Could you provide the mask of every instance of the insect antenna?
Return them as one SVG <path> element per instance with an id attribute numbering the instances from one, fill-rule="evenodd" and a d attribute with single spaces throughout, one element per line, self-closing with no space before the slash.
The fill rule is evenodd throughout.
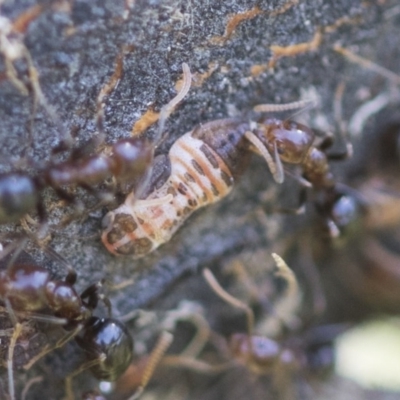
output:
<path id="1" fill-rule="evenodd" d="M 206 281 L 210 286 L 213 291 L 222 299 L 229 304 L 244 311 L 246 314 L 248 335 L 251 336 L 254 330 L 255 321 L 254 314 L 251 308 L 247 305 L 241 301 L 231 295 L 226 291 L 222 287 L 219 283 L 209 268 L 205 268 L 202 273 Z"/>
<path id="2" fill-rule="evenodd" d="M 316 101 L 313 99 L 308 99 L 304 100 L 301 100 L 289 103 L 279 104 L 261 104 L 254 107 L 253 110 L 256 112 L 267 112 L 265 113 L 274 112 L 282 112 L 302 108 L 306 109 L 314 107 L 316 105 Z M 303 111 L 305 110 L 301 110 L 301 112 Z"/>
<path id="3" fill-rule="evenodd" d="M 158 131 L 155 142 L 156 146 L 161 139 L 163 130 L 165 126 L 165 123 L 170 114 L 174 111 L 175 107 L 182 101 L 189 91 L 191 86 L 192 76 L 189 66 L 185 63 L 182 63 L 183 77 L 183 83 L 181 88 L 178 92 L 176 96 L 168 103 L 162 107 L 160 113 Z"/>
<path id="4" fill-rule="evenodd" d="M 249 141 L 258 151 L 262 155 L 266 161 L 269 168 L 273 176 L 275 181 L 280 184 L 284 182 L 284 173 L 282 164 L 280 158 L 278 154 L 276 145 L 274 145 L 274 156 L 272 157 L 265 146 L 261 141 L 254 133 L 250 131 L 246 131 L 245 136 Z"/>

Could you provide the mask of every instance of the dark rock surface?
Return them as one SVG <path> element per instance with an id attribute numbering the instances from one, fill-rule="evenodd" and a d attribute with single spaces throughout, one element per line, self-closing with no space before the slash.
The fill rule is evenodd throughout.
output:
<path id="1" fill-rule="evenodd" d="M 362 137 L 395 113 L 399 95 L 393 78 L 386 78 L 350 61 L 333 49 L 337 44 L 398 74 L 400 65 L 399 36 L 399 11 L 395 1 L 240 1 L 91 1 L 62 1 L 5 1 L 1 6 L 0 31 L 9 22 L 20 21 L 19 32 L 11 34 L 13 38 L 26 46 L 39 75 L 39 82 L 47 104 L 39 101 L 36 112 L 32 114 L 33 93 L 25 96 L 7 76 L 4 52 L 0 60 L 0 142 L 0 167 L 2 171 L 20 169 L 34 171 L 50 162 L 52 150 L 68 132 L 75 131 L 74 146 L 78 147 L 96 134 L 96 100 L 101 89 L 113 73 L 117 56 L 123 53 L 123 74 L 118 85 L 105 100 L 105 120 L 106 142 L 110 145 L 120 138 L 129 136 L 133 126 L 148 109 L 157 111 L 175 95 L 175 84 L 181 77 L 183 61 L 188 64 L 195 78 L 189 93 L 166 122 L 165 138 L 156 153 L 166 153 L 175 140 L 198 124 L 215 119 L 241 115 L 254 117 L 253 106 L 263 103 L 285 103 L 318 94 L 318 106 L 298 116 L 309 125 L 324 130 L 337 131 L 338 123 L 334 110 L 340 85 L 345 85 L 342 99 L 344 123 L 350 122 L 361 105 L 381 94 L 386 95 L 386 114 L 371 115 L 365 122 L 358 122 L 361 132 L 349 131 L 356 152 L 352 163 L 337 163 L 336 174 L 345 182 L 358 165 L 365 163 L 366 152 Z M 282 190 L 274 184 L 263 160 L 255 158 L 231 195 L 221 202 L 197 212 L 170 241 L 148 257 L 138 260 L 112 256 L 100 242 L 101 220 L 108 207 L 95 211 L 83 220 L 75 220 L 67 226 L 51 231 L 51 246 L 77 270 L 79 289 L 105 277 L 110 284 L 109 295 L 117 317 L 138 309 L 167 310 L 184 298 L 201 302 L 208 311 L 210 322 L 218 322 L 218 300 L 206 290 L 197 275 L 203 266 L 217 267 L 245 251 L 249 254 L 257 250 L 280 252 L 299 230 L 305 230 L 311 222 L 309 215 L 291 216 L 270 212 L 274 207 L 294 207 L 298 204 L 297 184 L 292 180 Z M 80 351 L 72 344 L 50 355 L 27 373 L 16 376 L 18 394 L 30 376 L 44 375 L 44 382 L 33 386 L 26 399 L 46 398 L 57 399 L 63 397 L 62 378 L 77 365 Z M 228 376 L 215 391 L 196 391 L 190 399 L 214 399 L 259 398 L 259 387 L 250 398 L 231 388 Z M 59 205 L 57 196 L 49 188 L 44 194 L 47 207 L 55 205 L 49 214 L 50 224 L 73 212 L 73 206 Z M 31 244 L 31 253 L 61 277 L 66 273 L 63 268 Z M 76 394 L 95 386 L 88 373 L 76 381 Z M 98 201 L 82 189 L 75 195 L 89 207 Z M 270 46 L 287 46 L 304 43 L 304 47 L 292 47 L 292 55 L 278 57 L 279 48 Z M 21 14 L 39 9 L 26 26 L 21 23 Z M 157 336 L 159 327 L 154 323 L 154 331 L 148 329 L 138 341 Z M 19 227 L 10 225 L 2 228 L 6 237 Z M 151 139 L 157 133 L 154 125 L 144 133 Z M 16 60 L 21 70 L 26 66 L 23 60 Z M 68 157 L 69 149 L 57 157 Z M 32 134 L 28 128 L 33 114 Z M 121 289 L 113 290 L 112 285 L 123 285 Z M 336 393 L 329 398 L 344 398 Z M 49 379 L 50 372 L 58 377 Z"/>

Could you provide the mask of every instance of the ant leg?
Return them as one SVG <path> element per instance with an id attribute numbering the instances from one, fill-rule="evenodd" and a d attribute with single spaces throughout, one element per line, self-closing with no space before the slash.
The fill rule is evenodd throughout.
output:
<path id="1" fill-rule="evenodd" d="M 188 369 L 198 373 L 211 375 L 222 372 L 228 369 L 233 365 L 230 362 L 213 365 L 197 358 L 204 349 L 206 344 L 211 340 L 210 343 L 214 346 L 229 359 L 230 355 L 230 351 L 227 345 L 225 338 L 221 337 L 217 334 L 211 332 L 210 328 L 208 323 L 202 315 L 198 313 L 189 314 L 185 314 L 174 317 L 174 321 L 186 321 L 194 325 L 197 332 L 187 346 L 177 355 L 166 355 L 161 362 L 162 365 L 167 367 L 182 368 Z"/>
<path id="2" fill-rule="evenodd" d="M 65 278 L 64 279 L 65 282 L 71 285 L 75 284 L 77 280 L 77 274 L 74 268 L 68 263 L 66 259 L 56 252 L 55 250 L 48 246 L 46 246 L 42 248 L 44 252 L 54 259 L 62 265 L 64 265 L 65 269 L 67 270 L 67 274 Z"/>
<path id="3" fill-rule="evenodd" d="M 163 331 L 155 346 L 150 355 L 146 363 L 143 373 L 140 385 L 134 394 L 127 400 L 135 400 L 139 398 L 142 394 L 147 386 L 156 369 L 164 355 L 167 350 L 171 344 L 173 340 L 173 335 L 167 331 Z"/>
<path id="4" fill-rule="evenodd" d="M 80 296 L 82 300 L 87 299 L 85 302 L 88 308 L 93 309 L 97 308 L 98 301 L 100 297 L 99 292 L 99 283 L 95 283 L 86 288 L 81 294 Z"/>
<path id="5" fill-rule="evenodd" d="M 22 393 L 21 394 L 21 400 L 26 400 L 27 393 L 34 384 L 39 383 L 43 381 L 43 376 L 37 376 L 33 378 L 32 378 L 26 383 Z"/>
<path id="6" fill-rule="evenodd" d="M 15 392 L 13 372 L 13 359 L 16 342 L 22 330 L 22 324 L 18 323 L 15 324 L 15 328 L 13 334 L 11 338 L 10 343 L 8 350 L 7 366 L 8 376 L 8 382 L 10 400 L 15 400 Z"/>
<path id="7" fill-rule="evenodd" d="M 80 324 L 73 330 L 67 333 L 52 346 L 47 346 L 38 354 L 32 359 L 30 360 L 28 364 L 24 365 L 23 369 L 25 370 L 29 370 L 32 366 L 37 361 L 42 358 L 49 353 L 57 349 L 62 347 L 71 340 L 80 332 L 83 327 L 84 326 Z"/>
<path id="8" fill-rule="evenodd" d="M 7 245 L 6 249 L 0 244 L 1 247 L 0 252 L 0 260 L 5 259 L 9 256 L 11 257 L 7 260 L 6 270 L 10 269 L 13 264 L 14 264 L 16 260 L 27 244 L 28 238 L 25 237 L 21 238 L 15 239 L 13 243 Z"/>
<path id="9" fill-rule="evenodd" d="M 317 129 L 312 129 L 316 134 L 322 138 L 320 143 L 316 147 L 325 153 L 328 160 L 335 161 L 340 161 L 345 160 L 352 157 L 353 153 L 353 146 L 346 137 L 342 138 L 346 143 L 345 149 L 340 151 L 331 152 L 327 152 L 328 149 L 331 148 L 334 143 L 335 139 L 333 135 Z"/>
<path id="10" fill-rule="evenodd" d="M 350 50 L 342 47 L 337 43 L 332 49 L 345 57 L 351 62 L 355 63 L 380 75 L 384 77 L 396 85 L 400 84 L 400 76 L 384 67 L 381 66 L 371 61 L 356 54 Z"/>
<path id="11" fill-rule="evenodd" d="M 251 336 L 254 329 L 255 320 L 253 311 L 250 307 L 241 301 L 234 297 L 224 290 L 217 280 L 212 272 L 208 268 L 204 268 L 202 272 L 204 278 L 214 292 L 223 300 L 227 303 L 233 306 L 242 310 L 246 313 L 247 323 L 248 335 Z"/>
<path id="12" fill-rule="evenodd" d="M 72 379 L 79 374 L 84 371 L 91 368 L 96 365 L 101 363 L 107 359 L 105 358 L 107 358 L 105 354 L 101 354 L 101 356 L 97 359 L 92 360 L 88 361 L 83 364 L 77 369 L 70 374 L 65 378 L 65 386 L 66 398 L 69 400 L 74 400 L 74 396 L 72 386 Z"/>
<path id="13" fill-rule="evenodd" d="M 184 368 L 202 374 L 213 375 L 224 372 L 232 367 L 232 362 L 227 362 L 215 365 L 209 364 L 209 363 L 195 358 L 178 355 L 166 355 L 162 361 L 163 366 L 179 368 Z"/>
<path id="14" fill-rule="evenodd" d="M 188 321 L 194 325 L 196 329 L 196 334 L 185 348 L 180 354 L 180 356 L 195 359 L 200 353 L 204 348 L 209 339 L 211 331 L 208 322 L 199 314 L 194 314 L 186 316 L 183 320 Z"/>

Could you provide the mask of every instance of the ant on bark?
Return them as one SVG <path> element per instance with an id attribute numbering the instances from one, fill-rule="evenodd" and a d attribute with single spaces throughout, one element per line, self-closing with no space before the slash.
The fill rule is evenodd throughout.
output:
<path id="1" fill-rule="evenodd" d="M 124 372 L 130 363 L 133 355 L 133 341 L 128 330 L 123 323 L 111 317 L 101 318 L 93 316 L 93 312 L 96 308 L 99 300 L 103 301 L 111 315 L 111 305 L 108 299 L 100 294 L 101 283 L 92 284 L 79 295 L 74 286 L 76 279 L 76 273 L 66 262 L 51 249 L 46 249 L 50 254 L 67 266 L 68 270 L 66 278 L 62 281 L 51 278 L 49 271 L 39 265 L 25 252 L 16 256 L 12 255 L 8 261 L 2 260 L 8 264 L 6 269 L 0 272 L 0 298 L 14 323 L 15 328 L 12 335 L 8 358 L 9 391 L 11 399 L 15 399 L 15 392 L 13 384 L 13 354 L 14 348 L 22 329 L 19 318 L 52 323 L 60 325 L 68 332 L 53 345 L 46 347 L 23 368 L 28 369 L 39 359 L 51 351 L 62 346 L 73 338 L 81 348 L 85 350 L 88 361 L 66 379 L 67 396 L 72 399 L 71 378 L 89 367 L 96 379 L 114 381 Z"/>
<path id="2" fill-rule="evenodd" d="M 43 202 L 43 191 L 48 188 L 52 188 L 60 198 L 69 202 L 76 203 L 75 198 L 64 189 L 70 187 L 80 187 L 100 197 L 103 193 L 96 186 L 111 181 L 123 194 L 139 187 L 141 182 L 146 180 L 148 174 L 152 167 L 154 145 L 142 137 L 133 137 L 120 139 L 109 148 L 100 152 L 92 151 L 105 141 L 105 135 L 103 126 L 105 97 L 117 86 L 122 74 L 122 53 L 117 58 L 115 71 L 98 95 L 96 123 L 98 135 L 79 148 L 73 149 L 68 159 L 61 162 L 50 161 L 43 167 L 36 168 L 32 174 L 25 172 L 10 172 L 0 174 L 0 224 L 17 221 L 32 211 L 36 210 L 42 222 L 45 218 L 45 208 Z M 57 148 L 53 149 L 53 154 L 70 148 L 70 143 L 64 139 Z M 110 196 L 104 196 L 106 201 L 110 201 Z"/>

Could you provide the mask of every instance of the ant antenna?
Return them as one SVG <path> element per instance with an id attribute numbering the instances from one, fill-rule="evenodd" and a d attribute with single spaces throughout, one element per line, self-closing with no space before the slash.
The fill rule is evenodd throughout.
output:
<path id="1" fill-rule="evenodd" d="M 222 299 L 229 304 L 244 311 L 246 313 L 248 334 L 250 336 L 252 335 L 254 328 L 255 321 L 254 320 L 254 314 L 251 308 L 247 305 L 234 297 L 227 292 L 222 287 L 219 283 L 210 269 L 206 268 L 202 272 L 203 276 L 214 292 Z"/>
<path id="2" fill-rule="evenodd" d="M 189 91 L 190 87 L 191 87 L 192 75 L 189 67 L 187 63 L 182 63 L 183 77 L 183 83 L 181 88 L 178 92 L 176 96 L 168 103 L 162 107 L 160 112 L 158 132 L 156 138 L 155 143 L 158 143 L 161 139 L 163 130 L 164 130 L 166 120 L 173 111 L 178 104 L 182 101 Z"/>
<path id="3" fill-rule="evenodd" d="M 246 131 L 245 136 L 255 147 L 258 151 L 265 159 L 273 177 L 276 182 L 280 184 L 284 182 L 284 173 L 282 164 L 278 154 L 276 144 L 274 144 L 274 156 L 275 162 L 273 158 L 259 138 L 251 131 Z"/>
<path id="4" fill-rule="evenodd" d="M 165 353 L 171 344 L 173 340 L 173 335 L 167 331 L 163 331 L 160 336 L 155 347 L 152 351 L 146 364 L 141 382 L 141 383 L 135 394 L 127 400 L 135 400 L 139 398 L 142 394 L 144 390 L 147 386 L 151 378 Z"/>
<path id="5" fill-rule="evenodd" d="M 295 102 L 280 104 L 261 104 L 254 107 L 253 110 L 256 112 L 282 112 L 297 109 L 303 108 L 307 109 L 308 108 L 313 107 L 316 105 L 316 101 L 313 99 L 308 99 L 306 100 L 300 100 Z"/>

